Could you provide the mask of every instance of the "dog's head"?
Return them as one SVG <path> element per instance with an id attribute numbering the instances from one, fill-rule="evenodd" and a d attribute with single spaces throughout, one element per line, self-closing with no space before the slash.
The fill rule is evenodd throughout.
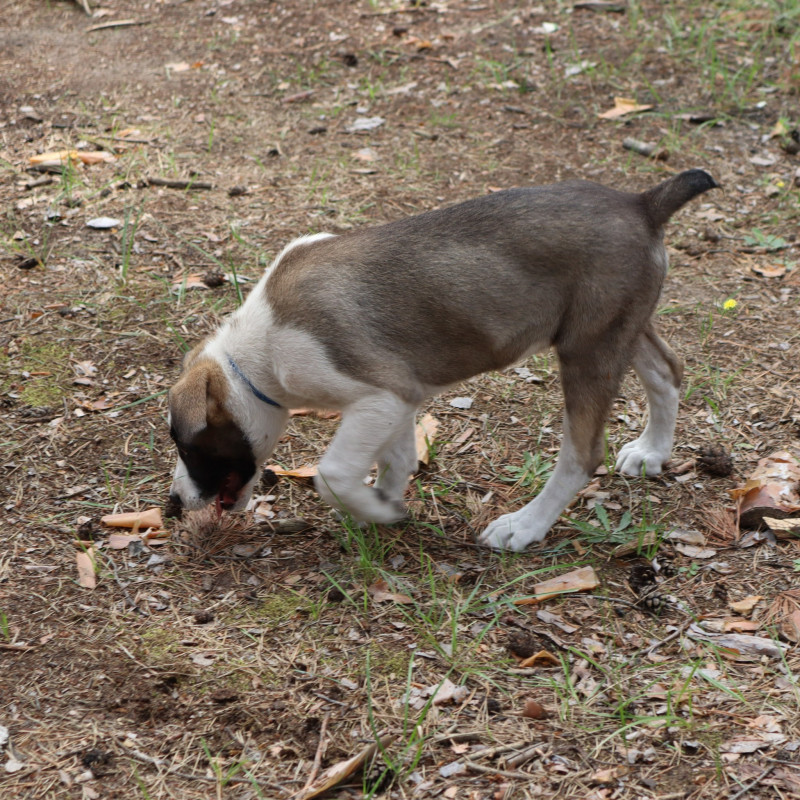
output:
<path id="1" fill-rule="evenodd" d="M 254 422 L 249 403 L 243 401 L 239 387 L 234 386 L 217 360 L 202 353 L 202 348 L 197 348 L 185 358 L 183 374 L 169 392 L 169 412 L 170 434 L 177 447 L 178 459 L 170 494 L 171 503 L 188 510 L 198 509 L 215 502 L 219 510 L 240 510 L 246 506 L 260 472 L 260 466 L 269 455 L 279 434 L 285 412 L 265 408 Z"/>

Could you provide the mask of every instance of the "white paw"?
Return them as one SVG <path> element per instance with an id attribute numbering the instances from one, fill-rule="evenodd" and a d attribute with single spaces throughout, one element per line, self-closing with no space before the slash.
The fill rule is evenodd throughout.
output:
<path id="1" fill-rule="evenodd" d="M 479 537 L 479 542 L 484 545 L 496 550 L 506 550 L 519 552 L 525 549 L 530 543 L 542 541 L 546 535 L 548 528 L 540 529 L 540 526 L 525 524 L 522 518 L 516 513 L 509 513 L 501 516 L 490 524 Z"/>
<path id="2" fill-rule="evenodd" d="M 627 444 L 621 448 L 616 463 L 616 470 L 626 475 L 635 476 L 652 476 L 660 474 L 664 464 L 669 459 L 669 453 L 665 453 L 660 449 L 652 447 L 638 439 Z"/>

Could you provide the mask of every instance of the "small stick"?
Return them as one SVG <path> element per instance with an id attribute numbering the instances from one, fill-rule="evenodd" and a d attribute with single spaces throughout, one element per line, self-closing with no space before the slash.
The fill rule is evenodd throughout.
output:
<path id="1" fill-rule="evenodd" d="M 214 187 L 211 183 L 192 180 L 177 180 L 146 176 L 145 181 L 148 185 L 162 186 L 181 190 L 192 189 L 200 189 L 209 190 Z"/>
<path id="2" fill-rule="evenodd" d="M 736 800 L 748 793 L 750 789 L 759 784 L 770 773 L 775 769 L 776 764 L 771 764 L 759 775 L 749 783 L 745 785 L 735 794 L 729 797 L 728 800 Z"/>
<path id="3" fill-rule="evenodd" d="M 149 24 L 150 20 L 144 20 L 127 19 L 123 20 L 112 21 L 95 25 L 88 28 L 86 32 L 92 32 L 100 30 L 121 27 L 136 26 Z"/>
<path id="4" fill-rule="evenodd" d="M 309 789 L 316 779 L 320 769 L 323 753 L 326 747 L 326 743 L 325 738 L 330 717 L 330 712 L 328 712 L 323 719 L 321 725 L 318 746 L 315 755 L 311 771 L 305 786 L 301 789 L 301 793 Z"/>

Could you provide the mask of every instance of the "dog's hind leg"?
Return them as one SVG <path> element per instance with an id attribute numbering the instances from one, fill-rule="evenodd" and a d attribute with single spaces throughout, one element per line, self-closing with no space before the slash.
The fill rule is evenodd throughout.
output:
<path id="1" fill-rule="evenodd" d="M 389 443 L 379 455 L 377 461 L 378 470 L 375 485 L 390 501 L 402 501 L 409 478 L 417 469 L 418 461 L 415 437 L 415 414 L 412 410 L 407 420 L 403 421 L 395 439 Z"/>
<path id="2" fill-rule="evenodd" d="M 372 466 L 386 453 L 392 452 L 392 442 L 406 441 L 415 408 L 392 393 L 380 392 L 355 402 L 343 410 L 342 422 L 327 452 L 320 463 L 315 485 L 322 498 L 332 506 L 349 514 L 358 521 L 389 524 L 403 518 L 406 512 L 401 499 L 402 493 L 399 488 L 399 480 L 393 472 L 389 484 L 392 488 L 392 495 L 383 487 L 368 487 L 363 483 Z M 406 464 L 398 463 L 397 468 L 402 469 Z"/>
<path id="3" fill-rule="evenodd" d="M 628 475 L 654 475 L 659 474 L 671 453 L 678 408 L 682 369 L 681 363 L 668 345 L 648 326 L 638 340 L 633 359 L 633 367 L 646 392 L 648 404 L 648 421 L 640 437 L 621 448 L 616 463 L 616 470 Z"/>
<path id="4" fill-rule="evenodd" d="M 615 357 L 604 359 L 596 352 L 589 357 L 561 358 L 561 377 L 565 400 L 564 430 L 562 444 L 555 469 L 540 494 L 520 510 L 501 516 L 487 527 L 480 537 L 480 542 L 493 548 L 520 551 L 533 542 L 542 541 L 551 527 L 574 496 L 586 484 L 603 457 L 604 450 L 603 435 L 604 427 L 613 397 L 620 383 L 624 365 L 620 364 Z M 625 352 L 624 347 L 616 352 Z"/>

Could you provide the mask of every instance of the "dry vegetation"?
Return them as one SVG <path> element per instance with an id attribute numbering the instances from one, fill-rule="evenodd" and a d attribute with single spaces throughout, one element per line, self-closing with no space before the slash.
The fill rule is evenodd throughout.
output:
<path id="1" fill-rule="evenodd" d="M 291 798 L 385 734 L 384 746 L 329 793 L 338 798 L 763 798 L 800 796 L 800 661 L 789 615 L 798 608 L 798 542 L 738 530 L 729 493 L 767 453 L 798 448 L 798 274 L 800 6 L 796 0 L 595 3 L 444 0 L 418 3 L 213 0 L 94 3 L 90 19 L 79 2 L 13 0 L 0 4 L 0 377 L 3 528 L 0 550 L 0 796 L 10 798 Z M 577 177 L 637 190 L 693 165 L 708 169 L 723 186 L 677 215 L 667 233 L 673 263 L 659 310 L 662 330 L 687 362 L 673 471 L 655 480 L 628 480 L 604 470 L 543 543 L 516 557 L 491 554 L 473 544 L 480 527 L 536 492 L 559 450 L 560 416 L 557 365 L 546 356 L 463 385 L 425 408 L 440 422 L 430 456 L 413 483 L 412 522 L 389 529 L 351 530 L 318 503 L 308 481 L 285 477 L 263 488 L 263 514 L 169 520 L 166 543 L 114 540 L 100 516 L 164 504 L 172 467 L 164 400 L 185 348 L 214 327 L 285 243 L 296 235 L 388 220 L 503 187 Z M 337 421 L 298 415 L 274 458 L 285 469 L 316 463 Z M 599 587 L 535 605 L 516 605 L 540 581 L 586 565 L 597 571 Z M 608 437 L 609 457 L 642 426 L 643 397 L 632 379 L 616 403 Z M 31 171 L 30 156 L 63 149 L 114 154 L 113 162 L 68 161 L 59 171 Z M 80 586 L 75 554 L 95 552 L 96 588 Z M 759 636 L 756 654 L 717 638 L 720 631 Z M 653 108 L 601 120 L 619 96 Z M 701 460 L 713 447 L 733 457 L 732 475 Z M 653 158 L 622 147 L 628 137 L 654 146 Z M 102 216 L 118 221 L 106 229 L 86 226 Z M 91 30 L 121 19 L 143 24 Z M 473 399 L 469 409 L 449 404 L 457 396 Z"/>

